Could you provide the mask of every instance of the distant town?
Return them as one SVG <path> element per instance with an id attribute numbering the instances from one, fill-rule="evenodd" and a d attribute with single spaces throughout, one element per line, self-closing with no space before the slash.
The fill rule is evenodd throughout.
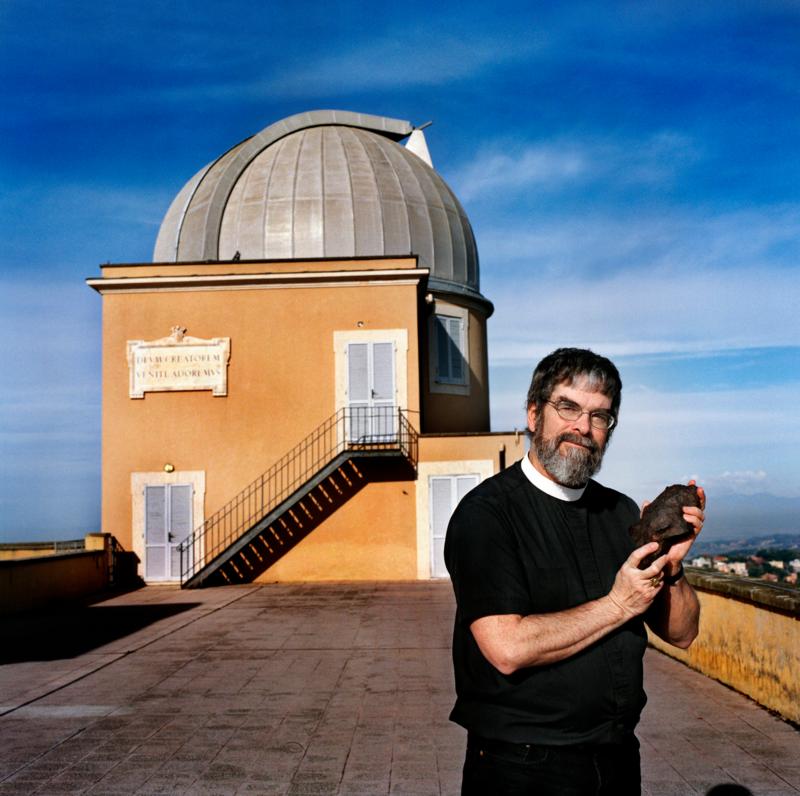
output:
<path id="1" fill-rule="evenodd" d="M 800 575 L 800 535 L 790 534 L 782 534 L 769 537 L 751 537 L 743 539 L 714 541 L 699 545 L 698 553 L 687 559 L 687 565 L 694 567 L 708 569 L 727 574 L 757 579 L 767 582 L 798 588 L 798 579 Z"/>

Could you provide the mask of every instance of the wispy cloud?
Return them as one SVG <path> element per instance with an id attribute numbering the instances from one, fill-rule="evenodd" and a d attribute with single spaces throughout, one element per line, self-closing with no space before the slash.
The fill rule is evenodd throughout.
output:
<path id="1" fill-rule="evenodd" d="M 708 490 L 733 494 L 753 494 L 763 492 L 771 487 L 767 471 L 763 469 L 753 470 L 724 471 L 716 475 L 707 476 L 704 480 L 704 484 Z"/>
<path id="2" fill-rule="evenodd" d="M 516 216 L 505 224 L 480 226 L 476 232 L 485 274 L 499 278 L 510 270 L 523 269 L 532 276 L 569 274 L 572 278 L 593 279 L 613 271 L 623 272 L 630 269 L 686 274 L 713 269 L 734 272 L 738 269 L 758 272 L 765 267 L 793 269 L 800 263 L 800 242 L 796 233 L 800 220 L 800 204 L 763 205 L 759 207 L 729 211 L 719 209 L 679 207 L 640 211 L 617 207 L 615 212 L 608 206 L 587 214 L 565 211 L 552 215 L 529 209 L 524 217 Z"/>
<path id="3" fill-rule="evenodd" d="M 502 141 L 490 144 L 466 164 L 450 175 L 450 181 L 459 197 L 465 202 L 476 201 L 494 202 L 499 197 L 506 200 L 527 189 L 549 192 L 585 187 L 602 181 L 606 192 L 622 185 L 654 184 L 663 187 L 670 182 L 678 171 L 699 157 L 698 145 L 687 136 L 675 131 L 664 130 L 637 141 L 570 139 L 533 143 Z"/>
<path id="4" fill-rule="evenodd" d="M 775 385 L 742 390 L 704 391 L 700 385 L 691 385 L 689 389 L 668 392 L 642 389 L 624 389 L 620 424 L 614 436 L 599 479 L 633 496 L 638 501 L 650 499 L 666 485 L 693 477 L 717 493 L 764 492 L 787 496 L 800 495 L 793 464 L 800 441 L 800 427 L 793 423 L 793 399 L 797 385 Z M 519 375 L 517 388 L 493 391 L 493 429 L 521 428 L 527 373 Z M 719 461 L 727 457 L 731 462 L 749 462 L 749 469 L 720 470 Z M 785 429 L 779 444 L 774 440 L 773 428 Z"/>

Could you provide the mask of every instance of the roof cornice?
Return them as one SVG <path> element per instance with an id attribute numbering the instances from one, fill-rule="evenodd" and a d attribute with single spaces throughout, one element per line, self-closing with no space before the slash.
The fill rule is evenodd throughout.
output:
<path id="1" fill-rule="evenodd" d="M 256 288 L 315 287 L 328 287 L 362 285 L 401 284 L 419 284 L 428 278 L 429 268 L 389 269 L 279 273 L 221 274 L 94 278 L 86 278 L 87 285 L 100 293 L 173 291 L 178 290 L 214 290 Z"/>

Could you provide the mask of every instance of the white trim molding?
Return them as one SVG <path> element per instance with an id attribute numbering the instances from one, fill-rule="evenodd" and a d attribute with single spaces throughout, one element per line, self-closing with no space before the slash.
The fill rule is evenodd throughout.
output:
<path id="1" fill-rule="evenodd" d="M 204 521 L 205 479 L 205 471 L 154 471 L 152 472 L 131 472 L 132 519 L 132 547 L 140 562 L 140 575 L 144 573 L 145 567 L 145 505 L 144 492 L 145 486 L 158 486 L 178 484 L 187 484 L 193 487 L 192 512 L 192 528 L 198 528 Z M 203 558 L 204 550 L 198 549 L 195 553 L 199 560 Z"/>

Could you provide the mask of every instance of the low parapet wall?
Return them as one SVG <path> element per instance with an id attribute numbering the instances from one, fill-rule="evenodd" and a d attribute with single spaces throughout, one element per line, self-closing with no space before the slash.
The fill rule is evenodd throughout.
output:
<path id="1" fill-rule="evenodd" d="M 131 587 L 140 583 L 136 572 L 138 560 L 134 554 L 123 550 L 110 533 L 88 534 L 80 543 L 84 549 L 57 553 L 59 543 L 40 543 L 41 552 L 29 544 L 6 545 L 6 552 L 22 551 L 27 557 L 11 557 L 0 561 L 0 614 L 29 610 L 55 603 L 83 598 L 111 588 Z M 79 542 L 69 542 L 74 547 Z"/>
<path id="2" fill-rule="evenodd" d="M 107 588 L 109 581 L 109 557 L 105 550 L 89 550 L 77 552 L 51 555 L 33 558 L 0 561 L 0 614 L 33 609 L 55 602 L 74 599 L 92 594 Z"/>
<path id="3" fill-rule="evenodd" d="M 687 578 L 697 591 L 701 605 L 700 633 L 688 651 L 676 649 L 650 634 L 650 641 L 653 646 L 704 674 L 722 682 L 796 723 L 800 723 L 800 591 L 698 569 L 687 569 Z"/>

